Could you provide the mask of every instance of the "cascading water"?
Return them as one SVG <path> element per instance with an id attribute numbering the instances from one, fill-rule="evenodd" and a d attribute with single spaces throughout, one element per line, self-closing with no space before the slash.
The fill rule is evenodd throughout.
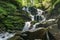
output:
<path id="1" fill-rule="evenodd" d="M 30 13 L 29 8 L 30 7 L 26 8 L 28 7 L 24 7 L 21 9 L 29 13 L 29 17 L 30 16 L 32 21 L 34 21 L 34 16 Z"/>
<path id="2" fill-rule="evenodd" d="M 37 15 L 32 15 L 31 12 L 30 12 L 28 7 L 24 8 L 26 7 L 23 7 L 23 10 L 29 13 L 30 18 L 31 16 L 31 21 L 25 22 L 25 27 L 24 25 L 23 31 L 29 31 L 30 25 L 31 27 L 31 22 L 34 21 L 35 21 L 34 16 L 37 16 L 35 17 L 39 16 L 38 19 L 39 17 L 39 21 L 33 25 L 31 31 L 33 31 L 36 27 L 38 25 L 46 20 L 46 18 L 42 15 L 43 11 L 39 9 L 37 9 Z M 40 16 L 42 19 L 43 20 L 40 20 Z M 38 20 L 37 18 L 36 20 Z"/>
<path id="3" fill-rule="evenodd" d="M 32 32 L 36 30 L 36 26 L 45 21 L 46 21 L 46 19 L 43 14 L 42 16 L 42 13 L 45 12 L 39 9 L 36 9 L 37 11 L 36 10 L 37 14 L 37 15 L 32 15 L 32 13 L 33 12 L 29 11 L 29 7 L 23 7 L 23 10 L 29 13 L 30 18 L 31 16 L 31 21 L 25 22 L 25 25 L 22 31 L 23 32 L 28 31 Z M 33 21 L 35 21 L 35 16 L 36 16 L 36 20 L 38 20 L 38 22 L 33 25 L 32 28 L 33 29 L 28 29 L 30 28 L 32 24 L 30 23 Z M 33 5 L 33 0 L 30 0 L 32 5 Z M 49 36 L 47 36 L 47 39 L 49 40 L 49 37 L 48 39 Z M 41 19 L 42 17 L 42 21 Z M 41 27 L 40 29 L 42 29 Z"/>
<path id="4" fill-rule="evenodd" d="M 25 25 L 22 31 L 23 32 L 28 31 L 31 25 L 31 21 L 27 21 L 29 22 L 25 22 Z M 34 21 L 34 17 L 30 12 L 28 8 L 24 7 L 23 7 L 22 11 L 23 10 L 29 13 L 29 17 L 30 16 L 32 21 Z"/>
<path id="5" fill-rule="evenodd" d="M 7 33 L 1 33 L 0 36 L 0 40 L 7 40 L 15 35 L 15 33 L 11 33 L 5 32 Z"/>
<path id="6" fill-rule="evenodd" d="M 32 13 L 33 12 L 29 11 L 29 7 L 28 6 L 26 10 L 26 7 L 24 10 L 29 13 L 30 18 L 31 16 L 31 21 L 25 22 L 25 25 L 22 32 L 27 32 L 25 31 L 34 32 L 37 30 L 44 28 L 45 27 L 36 28 L 36 26 L 43 22 L 47 22 L 46 21 L 48 22 L 51 21 L 55 21 L 55 19 L 51 19 L 47 20 L 46 19 L 43 14 L 42 16 L 42 13 L 45 12 L 39 9 L 36 9 L 37 11 L 36 10 L 37 14 L 36 15 L 32 15 Z M 50 35 L 49 37 L 47 30 L 46 32 L 46 36 L 47 40 L 50 40 Z M 30 23 L 33 21 L 37 21 L 37 23 L 33 24 L 33 25 Z M 33 26 L 31 27 L 33 28 L 29 29 L 31 26 L 31 25 Z"/>
<path id="7" fill-rule="evenodd" d="M 43 11 L 39 9 L 37 9 L 37 13 L 39 13 L 35 16 L 39 16 L 39 21 L 33 25 L 32 31 L 33 30 L 36 28 L 37 24 L 38 25 L 46 20 L 46 18 L 42 15 Z M 40 16 L 42 19 L 43 20 L 40 20 Z M 38 20 L 38 19 L 37 18 L 37 20 Z"/>
<path id="8" fill-rule="evenodd" d="M 31 22 L 25 22 L 25 25 L 22 32 L 28 31 L 31 25 Z"/>

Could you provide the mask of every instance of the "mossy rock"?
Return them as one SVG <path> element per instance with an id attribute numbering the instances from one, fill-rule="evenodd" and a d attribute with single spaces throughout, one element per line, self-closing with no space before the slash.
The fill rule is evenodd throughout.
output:
<path id="1" fill-rule="evenodd" d="M 10 40 L 22 40 L 24 39 L 20 36 L 21 34 L 20 30 L 19 32 L 18 30 L 15 35 L 16 36 L 12 36 L 14 37 L 7 39 Z"/>

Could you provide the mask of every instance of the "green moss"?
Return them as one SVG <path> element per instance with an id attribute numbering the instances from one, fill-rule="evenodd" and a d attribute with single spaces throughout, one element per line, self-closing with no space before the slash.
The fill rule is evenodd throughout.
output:
<path id="1" fill-rule="evenodd" d="M 25 17 L 24 16 L 21 16 L 22 14 L 25 14 L 26 15 L 26 13 L 20 13 L 18 10 L 20 9 L 17 9 L 17 6 L 9 2 L 5 2 L 5 1 L 0 1 L 0 20 L 2 21 L 0 23 L 1 26 L 0 27 L 2 27 L 4 25 L 5 28 L 7 28 L 7 31 L 8 29 L 19 29 L 21 28 L 24 27 L 24 23 L 26 21 L 26 19 L 24 19 Z M 24 17 L 24 18 L 23 18 Z"/>

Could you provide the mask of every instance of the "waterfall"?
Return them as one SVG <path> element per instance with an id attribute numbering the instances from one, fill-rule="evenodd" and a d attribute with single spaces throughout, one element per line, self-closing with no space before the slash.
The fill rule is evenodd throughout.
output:
<path id="1" fill-rule="evenodd" d="M 31 27 L 31 22 L 34 21 L 35 21 L 34 17 L 35 18 L 34 16 L 36 16 L 36 17 L 39 16 L 38 19 L 35 19 L 40 21 L 38 21 L 38 22 L 33 25 L 31 31 L 35 30 L 37 25 L 38 25 L 46 20 L 46 19 L 43 14 L 42 16 L 42 13 L 45 12 L 39 9 L 35 9 L 37 10 L 37 15 L 32 15 L 32 12 L 29 11 L 29 7 L 25 7 L 27 8 L 23 7 L 23 10 L 29 13 L 30 18 L 31 16 L 31 21 L 25 22 L 25 25 L 22 32 L 29 31 L 30 25 Z M 42 17 L 42 21 L 41 19 Z M 40 19 L 40 17 L 41 17 L 41 18 Z"/>
<path id="2" fill-rule="evenodd" d="M 46 21 L 46 19 L 43 14 L 42 16 L 42 13 L 45 12 L 39 9 L 37 9 L 37 14 L 38 12 L 37 16 L 39 16 L 43 19 L 40 21 L 39 20 L 40 23 Z"/>
<path id="3" fill-rule="evenodd" d="M 43 16 L 45 15 L 42 15 L 43 11 L 39 9 L 37 9 L 37 13 L 39 13 L 35 16 L 39 16 L 39 22 L 35 23 L 33 26 L 32 30 L 36 29 L 36 26 L 45 21 L 47 19 Z M 42 19 L 43 20 L 40 20 L 40 16 Z M 37 18 L 37 20 L 38 20 L 38 19 Z"/>
<path id="4" fill-rule="evenodd" d="M 46 20 L 46 17 L 43 14 L 44 11 L 39 9 L 35 9 L 38 10 L 36 11 L 38 13 L 34 15 L 32 14 L 33 13 L 32 10 L 31 11 L 29 11 L 29 7 L 26 8 L 24 8 L 25 11 L 29 13 L 29 16 L 31 17 L 31 21 L 27 21 L 27 22 L 26 21 L 23 29 L 22 32 L 30 31 L 29 32 L 34 32 L 41 29 L 44 29 L 44 27 L 39 27 L 39 28 L 36 28 L 38 24 L 38 25 L 41 24 L 42 22 L 52 22 L 52 21 L 55 21 L 56 19 L 49 19 L 49 20 Z M 45 35 L 46 36 L 46 39 L 43 39 L 46 40 L 47 39 L 47 40 L 51 40 L 50 36 L 49 36 L 50 34 L 48 33 L 48 31 L 45 32 L 47 34 Z M 32 21 L 37 21 L 37 23 L 35 23 L 33 25 L 31 24 Z M 28 28 L 33 27 L 31 29 Z M 26 35 L 26 34 L 23 34 Z M 32 25 L 32 26 L 31 26 Z M 54 40 L 54 39 L 53 40 Z"/>
<path id="5" fill-rule="evenodd" d="M 29 6 L 28 8 L 26 7 L 24 7 L 21 9 L 29 13 L 29 17 L 30 16 L 32 21 L 34 21 L 34 17 L 29 10 Z"/>
<path id="6" fill-rule="evenodd" d="M 37 15 L 41 16 L 44 11 L 43 11 L 39 9 L 37 9 L 37 13 L 39 13 Z"/>
<path id="7" fill-rule="evenodd" d="M 22 32 L 28 31 L 31 25 L 31 22 L 25 22 L 25 25 Z"/>
<path id="8" fill-rule="evenodd" d="M 25 22 L 24 28 L 23 28 L 22 32 L 28 31 L 31 25 L 31 22 L 32 20 L 33 22 L 34 21 L 34 17 L 29 10 L 29 8 L 24 7 L 21 9 L 29 13 L 30 18 L 31 17 L 31 21 Z"/>

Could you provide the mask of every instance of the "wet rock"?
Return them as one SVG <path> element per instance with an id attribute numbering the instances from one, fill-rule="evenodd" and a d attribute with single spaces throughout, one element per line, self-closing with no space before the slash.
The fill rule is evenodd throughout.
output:
<path id="1" fill-rule="evenodd" d="M 29 11 L 30 11 L 32 15 L 36 15 L 37 13 L 37 12 L 36 8 L 33 7 L 29 7 Z"/>
<path id="2" fill-rule="evenodd" d="M 56 33 L 55 36 L 56 40 L 60 40 L 60 33 Z"/>
<path id="3" fill-rule="evenodd" d="M 42 29 L 40 30 L 39 30 L 32 32 L 25 32 L 26 35 L 27 33 L 27 39 L 25 37 L 23 37 L 27 40 L 28 40 L 28 39 L 31 40 L 38 39 L 42 39 L 45 32 L 44 31 L 46 30 Z"/>
<path id="4" fill-rule="evenodd" d="M 19 36 L 15 36 L 9 39 L 7 40 L 21 40 L 23 39 Z"/>
<path id="5" fill-rule="evenodd" d="M 53 34 L 48 31 L 47 31 L 44 36 L 43 39 L 44 40 L 56 40 L 56 39 L 53 35 Z M 47 38 L 47 36 L 48 36 L 48 37 Z"/>
<path id="6" fill-rule="evenodd" d="M 36 28 L 43 27 L 45 28 L 49 26 L 46 24 L 40 24 L 36 26 Z"/>
<path id="7" fill-rule="evenodd" d="M 4 38 L 5 38 L 5 36 L 1 37 Z"/>
<path id="8" fill-rule="evenodd" d="M 60 18 L 59 18 L 57 23 L 58 25 L 58 29 L 60 29 Z"/>
<path id="9" fill-rule="evenodd" d="M 17 31 L 14 37 L 13 37 L 7 40 L 22 40 L 24 39 L 20 36 L 21 34 L 21 32 L 19 31 Z"/>
<path id="10" fill-rule="evenodd" d="M 15 36 L 7 40 L 31 40 L 38 39 L 42 39 L 45 32 L 44 33 L 45 30 L 43 28 L 42 30 L 38 30 L 33 32 L 29 32 L 29 31 L 22 33 L 20 31 L 16 32 Z M 24 35 L 25 34 L 27 35 Z"/>

